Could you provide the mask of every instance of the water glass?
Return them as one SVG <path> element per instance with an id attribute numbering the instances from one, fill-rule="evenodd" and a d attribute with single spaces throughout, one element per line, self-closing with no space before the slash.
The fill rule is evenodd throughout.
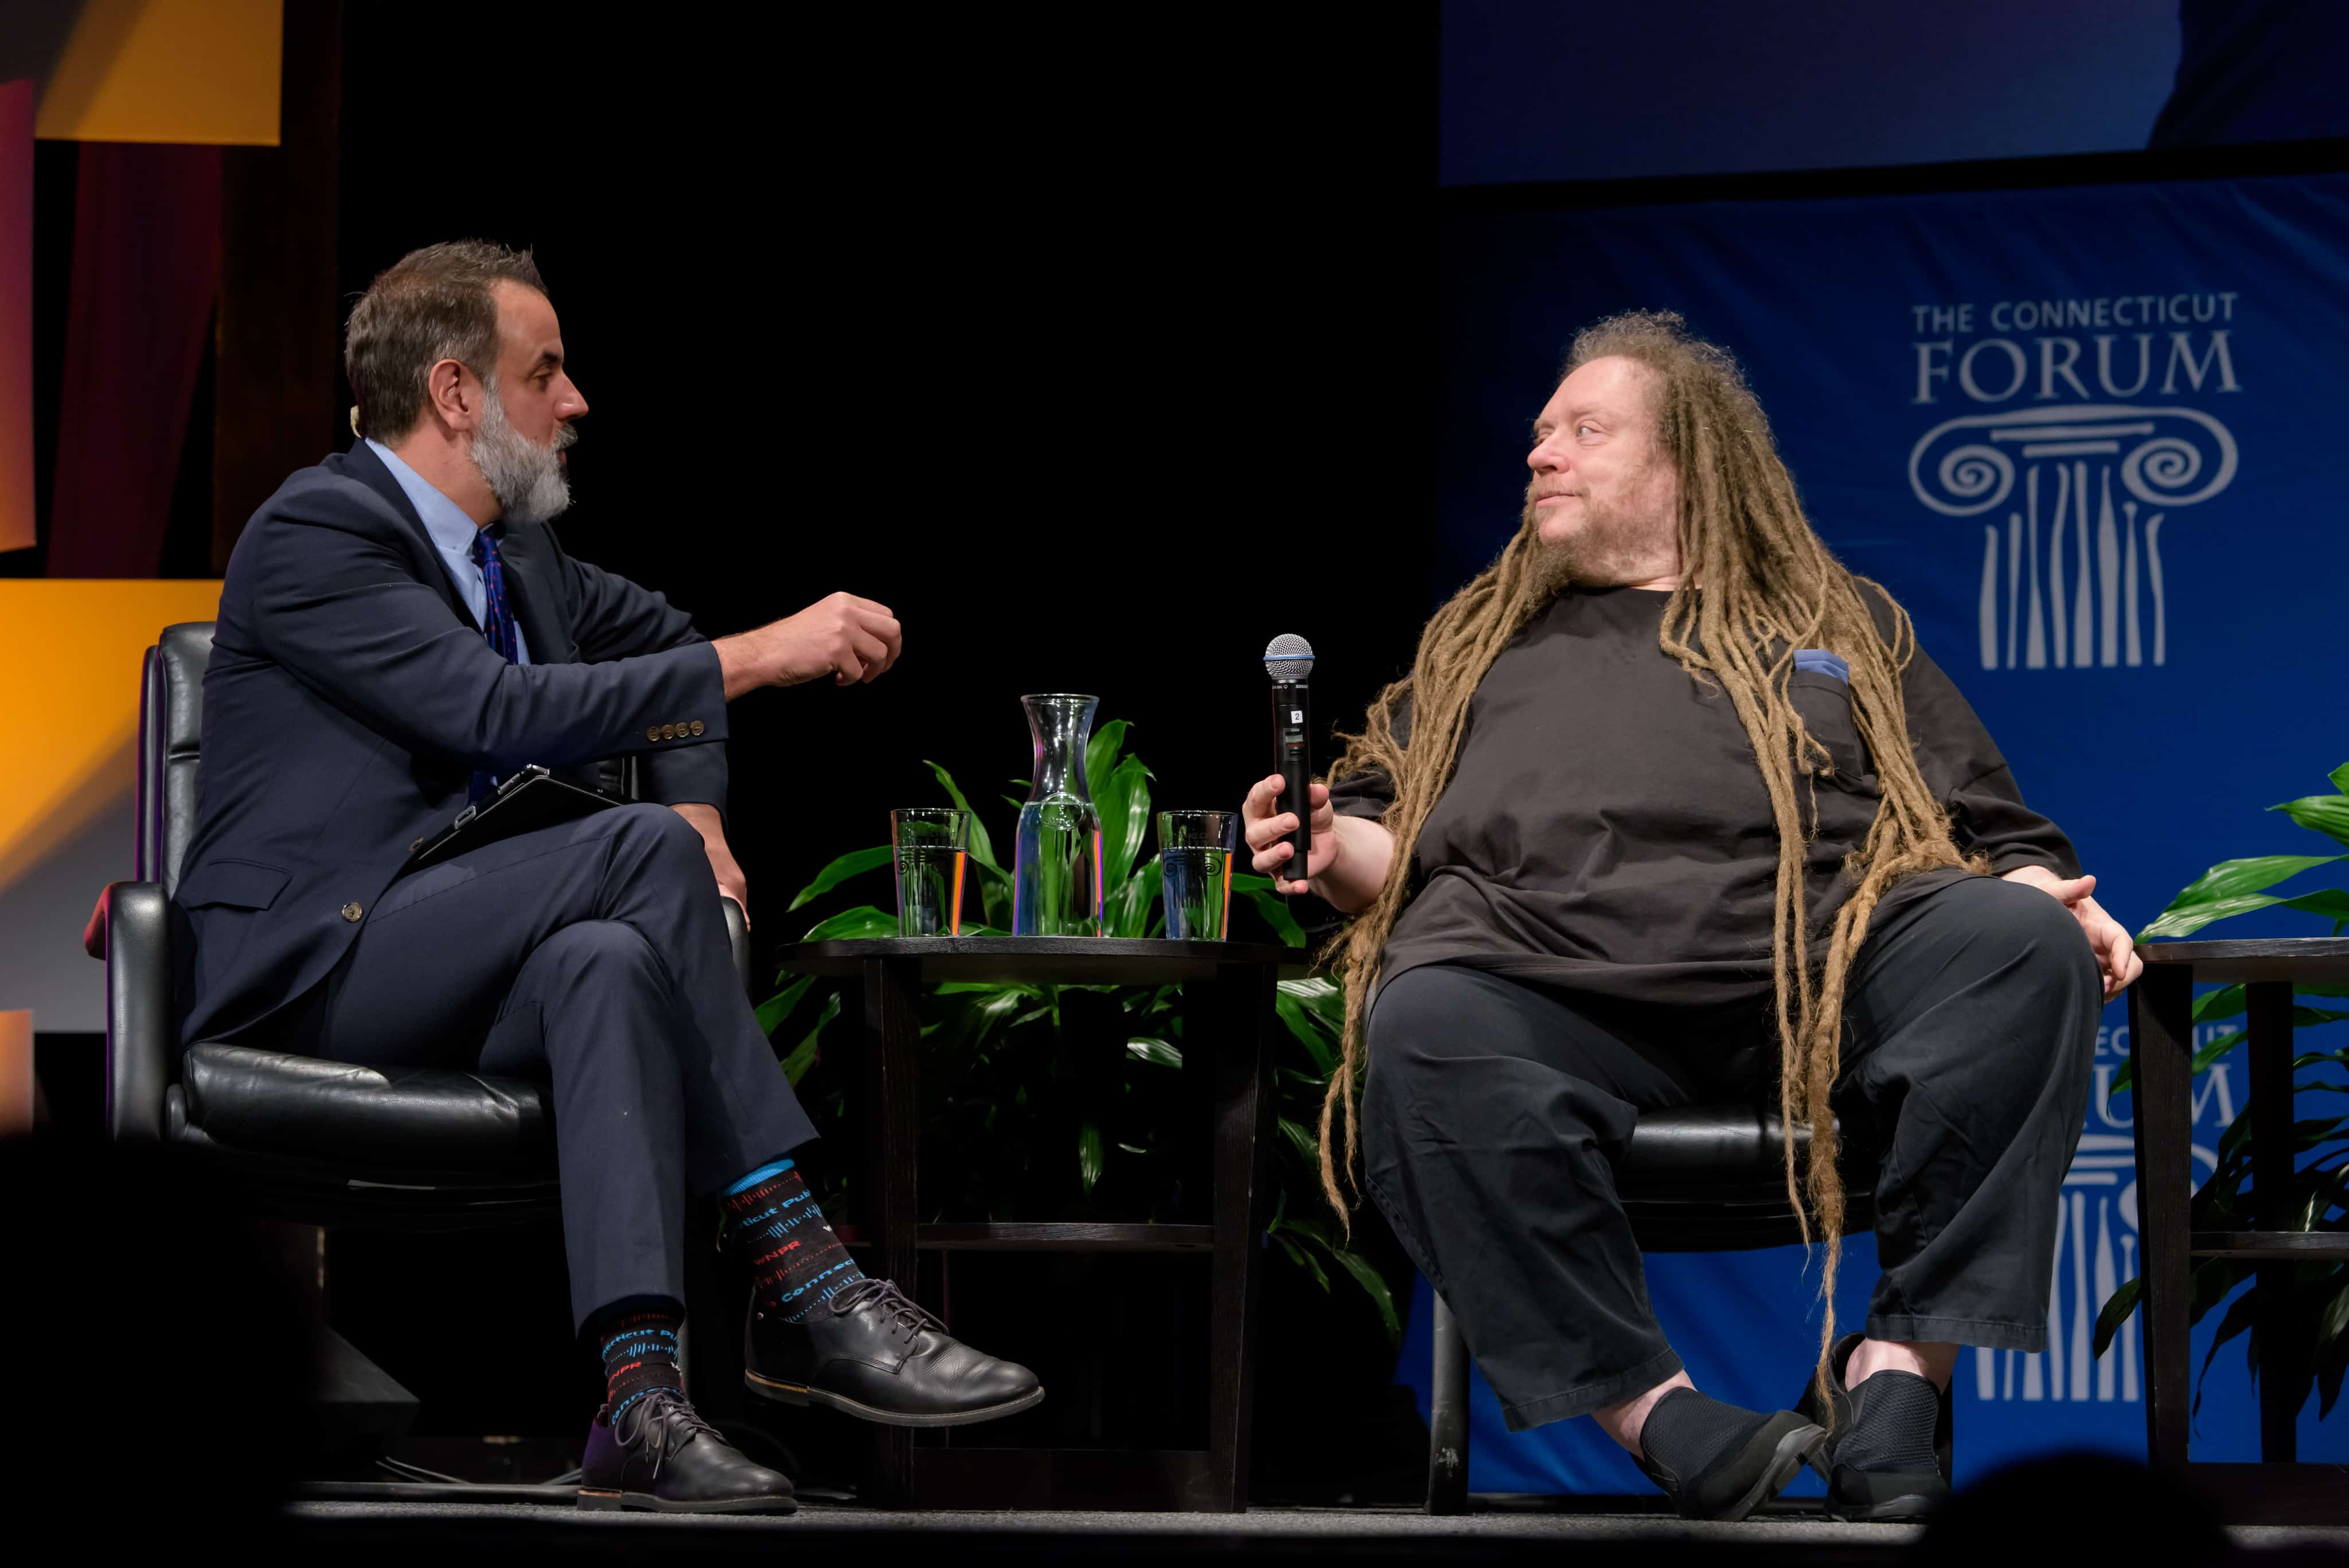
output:
<path id="1" fill-rule="evenodd" d="M 1176 940 L 1226 940 L 1231 875 L 1238 837 L 1239 814 L 1228 811 L 1188 810 L 1157 814 L 1166 938 Z"/>
<path id="2" fill-rule="evenodd" d="M 890 820 L 897 892 L 899 933 L 903 937 L 957 936 L 971 815 L 968 811 L 942 806 L 892 810 Z"/>

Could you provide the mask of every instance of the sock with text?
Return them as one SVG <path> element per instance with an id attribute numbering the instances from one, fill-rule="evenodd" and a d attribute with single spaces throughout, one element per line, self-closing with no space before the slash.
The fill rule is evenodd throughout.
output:
<path id="1" fill-rule="evenodd" d="M 841 1290 L 864 1277 L 826 1220 L 802 1178 L 788 1159 L 755 1169 L 722 1195 L 720 1200 L 750 1266 L 758 1308 L 794 1324 Z"/>
<path id="2" fill-rule="evenodd" d="M 683 1392 L 678 1353 L 680 1316 L 651 1310 L 627 1313 L 602 1325 L 600 1345 L 606 1377 L 609 1419 L 616 1423 L 623 1411 L 645 1395 L 660 1388 Z"/>

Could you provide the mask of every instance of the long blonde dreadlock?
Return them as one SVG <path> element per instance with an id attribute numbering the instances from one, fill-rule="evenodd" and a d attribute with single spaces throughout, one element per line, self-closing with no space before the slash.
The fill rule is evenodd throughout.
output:
<path id="1" fill-rule="evenodd" d="M 1795 1137 L 1784 1139 L 1786 1189 L 1806 1240 L 1826 1242 L 1818 1380 L 1824 1396 L 1845 1205 L 1829 1094 L 1838 1075 L 1844 983 L 1881 895 L 1903 875 L 1965 863 L 1918 767 L 1908 732 L 1899 681 L 1916 645 L 1908 617 L 1893 605 L 1891 639 L 1880 636 L 1856 577 L 1835 560 L 1809 524 L 1757 400 L 1728 352 L 1692 335 L 1677 314 L 1633 311 L 1598 321 L 1575 337 L 1565 373 L 1599 358 L 1624 357 L 1648 369 L 1660 445 L 1679 477 L 1678 539 L 1683 576 L 1665 607 L 1659 642 L 1696 680 L 1726 692 L 1750 739 L 1769 797 L 1779 842 L 1773 921 L 1774 1006 L 1781 1050 L 1778 1100 L 1785 1127 L 1809 1126 L 1808 1153 L 1798 1173 Z M 1423 631 L 1410 675 L 1381 692 L 1330 777 L 1377 769 L 1393 782 L 1393 799 L 1382 820 L 1395 845 L 1387 882 L 1342 938 L 1332 961 L 1347 992 L 1343 1048 L 1321 1109 L 1320 1152 L 1324 1191 L 1342 1216 L 1357 1156 L 1357 1097 L 1366 1070 L 1365 1016 L 1389 936 L 1411 894 L 1410 860 L 1429 812 L 1451 779 L 1473 693 L 1502 649 L 1544 608 L 1557 583 L 1529 520 L 1495 562 L 1438 610 Z M 1789 702 L 1787 682 L 1795 648 L 1826 648 L 1846 659 L 1857 728 L 1877 763 L 1882 801 L 1864 845 L 1845 864 L 1857 887 L 1836 916 L 1823 966 L 1812 964 L 1805 879 L 1806 787 L 1827 756 Z M 1393 720 L 1406 696 L 1413 707 L 1408 748 L 1396 742 Z"/>

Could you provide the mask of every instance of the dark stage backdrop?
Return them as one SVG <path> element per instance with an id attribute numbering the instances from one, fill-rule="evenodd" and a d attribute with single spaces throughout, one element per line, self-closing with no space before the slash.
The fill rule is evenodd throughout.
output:
<path id="1" fill-rule="evenodd" d="M 468 16 L 460 47 L 405 14 L 351 7 L 345 48 L 342 306 L 409 247 L 470 234 L 536 248 L 590 411 L 574 453 L 574 508 L 556 525 L 573 552 L 666 592 L 713 635 L 751 627 L 842 587 L 890 603 L 907 627 L 904 662 L 874 686 L 756 693 L 733 714 L 731 836 L 749 876 L 755 949 L 762 955 L 837 908 L 890 897 L 881 876 L 790 914 L 788 898 L 835 854 L 885 841 L 889 807 L 939 799 L 922 759 L 953 769 L 984 808 L 1030 765 L 1021 692 L 1092 691 L 1156 774 L 1160 805 L 1230 806 L 1269 763 L 1263 645 L 1291 629 L 1317 645 L 1319 715 L 1349 722 L 1405 665 L 1425 606 L 1433 92 L 1420 26 L 1308 37 L 1300 22 L 1155 29 L 1148 47 L 1064 20 L 925 18 L 918 28 L 780 12 L 674 29 Z M 1365 1298 L 1329 1302 L 1308 1285 L 1262 1383 L 1268 1465 L 1340 1473 L 1353 1450 L 1323 1431 L 1335 1399 L 1382 1393 L 1391 1353 Z M 420 1388 L 436 1431 L 567 1431 L 580 1410 L 527 1389 L 523 1366 L 566 1334 L 553 1251 L 466 1254 L 543 1332 L 502 1340 L 502 1381 L 447 1377 L 423 1351 L 390 1368 Z M 411 1301 L 355 1287 L 336 1301 L 370 1350 L 419 1343 Z M 355 1255 L 346 1277 L 398 1280 L 404 1265 Z"/>
<path id="2" fill-rule="evenodd" d="M 1744 358 L 1818 529 L 1849 566 L 1883 582 L 1913 613 L 1923 646 L 1970 697 L 2032 799 L 2071 833 L 2107 908 L 2134 929 L 2216 860 L 2261 854 L 2322 855 L 2333 846 L 2262 807 L 2316 793 L 2349 750 L 2339 684 L 2336 447 L 2349 344 L 2349 175 L 1573 210 L 1533 192 L 1456 201 L 1444 218 L 1435 595 L 1445 596 L 1494 555 L 1516 525 L 1526 432 L 1577 327 L 1615 308 L 1671 307 Z M 2142 1454 L 2141 1370 L 2133 1326 L 2101 1362 L 2089 1359 L 2085 1334 L 2103 1299 L 2134 1272 L 2136 1205 L 2128 1101 L 2108 1091 L 2127 1051 L 2127 1012 L 2115 1002 L 2095 1044 L 2096 1090 L 2066 1183 L 2046 1355 L 1964 1354 L 1956 1371 L 1959 1480 L 2024 1453 L 2082 1444 Z M 1793 1398 L 1809 1366 L 1816 1276 L 1795 1250 L 1651 1259 L 1658 1312 L 1702 1384 L 1742 1403 L 1770 1407 Z M 1637 1472 L 1588 1422 L 1508 1438 L 1483 1392 L 1472 1486 L 1484 1490 L 1639 1490 Z M 2210 1375 L 2196 1432 L 2198 1459 L 2255 1459 L 2257 1422 L 2238 1346 Z M 2204 1175 L 2247 1087 L 2240 1051 L 2197 1083 L 2195 1162 Z M 1852 1241 L 1838 1314 L 1856 1324 L 1874 1277 L 1872 1240 Z M 2349 1457 L 2349 1423 L 2317 1424 L 2312 1400 L 2300 1425 L 2302 1457 Z M 2323 919 L 2269 910 L 2209 934 L 2325 934 Z M 1404 1372 L 1424 1378 L 1423 1350 L 1412 1345 Z"/>
<path id="3" fill-rule="evenodd" d="M 1261 648 L 1278 631 L 1300 631 L 1321 650 L 1322 714 L 1351 713 L 1407 660 L 1425 581 L 1425 340 L 1427 122 L 1392 107 L 1429 101 L 1400 39 L 1361 36 L 1305 61 L 1305 39 L 1263 33 L 1245 50 L 1173 36 L 1142 65 L 1081 35 L 947 26 L 914 43 L 785 25 L 650 38 L 634 29 L 471 27 L 481 108 L 450 126 L 428 111 L 418 84 L 449 75 L 445 41 L 361 7 L 348 18 L 341 261 L 346 299 L 410 246 L 474 234 L 536 248 L 590 411 L 574 456 L 575 506 L 557 525 L 573 552 L 666 591 L 713 635 L 758 624 L 842 587 L 890 603 L 907 628 L 903 664 L 871 688 L 760 693 L 735 714 L 733 822 L 762 940 L 797 934 L 787 897 L 833 854 L 883 839 L 887 807 L 933 799 L 925 757 L 988 791 L 1030 766 L 1019 694 L 1041 690 L 1096 692 L 1102 719 L 1127 718 L 1165 805 L 1229 805 L 1268 763 Z M 1366 120 L 1348 105 L 1377 93 L 1384 107 Z"/>

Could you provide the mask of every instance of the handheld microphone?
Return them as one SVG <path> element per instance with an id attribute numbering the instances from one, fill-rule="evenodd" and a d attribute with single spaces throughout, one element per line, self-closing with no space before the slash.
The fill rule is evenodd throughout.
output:
<path id="1" fill-rule="evenodd" d="M 1297 815 L 1299 825 L 1290 836 L 1293 853 L 1286 880 L 1302 884 L 1311 839 L 1309 787 L 1311 779 L 1309 697 L 1307 680 L 1314 661 L 1312 648 L 1302 637 L 1285 633 L 1270 641 L 1265 654 L 1266 669 L 1272 680 L 1271 693 L 1276 769 L 1284 780 L 1283 803 Z"/>

